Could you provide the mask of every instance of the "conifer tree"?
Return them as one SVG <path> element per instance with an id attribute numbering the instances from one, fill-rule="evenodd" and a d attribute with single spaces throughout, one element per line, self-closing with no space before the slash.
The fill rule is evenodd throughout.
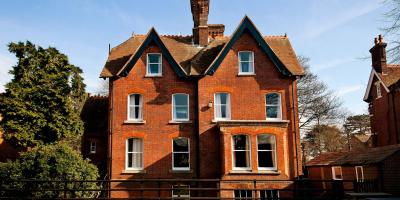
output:
<path id="1" fill-rule="evenodd" d="M 10 43 L 8 47 L 10 52 L 15 54 L 18 60 L 17 64 L 8 72 L 13 76 L 12 81 L 6 84 L 6 92 L 0 96 L 0 112 L 3 117 L 0 126 L 4 133 L 6 141 L 16 147 L 23 149 L 43 144 L 51 144 L 62 140 L 71 141 L 77 141 L 83 132 L 83 123 L 79 116 L 80 110 L 85 99 L 85 86 L 81 75 L 82 71 L 80 68 L 70 64 L 66 55 L 60 53 L 57 49 L 50 47 L 46 49 L 35 45 L 28 41 L 26 42 Z"/>

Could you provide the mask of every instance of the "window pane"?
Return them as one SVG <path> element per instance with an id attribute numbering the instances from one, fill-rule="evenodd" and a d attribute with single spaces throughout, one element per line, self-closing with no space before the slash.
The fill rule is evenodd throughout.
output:
<path id="1" fill-rule="evenodd" d="M 275 167 L 275 152 L 273 151 L 258 151 L 258 161 L 259 167 L 271 167 L 271 168 Z"/>
<path id="2" fill-rule="evenodd" d="M 235 167 L 241 167 L 245 168 L 249 167 L 249 163 L 248 160 L 249 162 L 248 152 L 246 151 L 235 151 L 234 153 Z"/>
<path id="3" fill-rule="evenodd" d="M 134 118 L 137 119 L 141 118 L 139 116 L 139 109 L 141 108 L 138 107 L 136 107 L 134 108 L 135 114 Z"/>
<path id="4" fill-rule="evenodd" d="M 187 152 L 189 151 L 188 138 L 177 138 L 173 140 L 173 152 Z"/>
<path id="5" fill-rule="evenodd" d="M 245 135 L 235 135 L 233 136 L 234 146 L 234 150 L 247 150 L 248 148 L 247 136 Z"/>
<path id="6" fill-rule="evenodd" d="M 190 187 L 187 185 L 174 185 L 173 188 L 173 197 L 190 197 L 190 189 L 189 191 Z"/>
<path id="7" fill-rule="evenodd" d="M 128 153 L 128 167 L 130 168 L 134 167 L 132 166 L 133 162 L 132 161 L 133 157 L 133 153 Z"/>
<path id="8" fill-rule="evenodd" d="M 135 103 L 135 95 L 133 94 L 129 96 L 129 105 L 134 105 Z"/>
<path id="9" fill-rule="evenodd" d="M 189 153 L 175 153 L 173 154 L 174 156 L 174 167 L 179 168 L 188 168 L 189 166 Z"/>
<path id="10" fill-rule="evenodd" d="M 250 72 L 250 63 L 248 62 L 241 62 L 241 72 Z"/>
<path id="11" fill-rule="evenodd" d="M 152 74 L 156 74 L 160 73 L 159 70 L 159 64 L 149 64 L 149 73 Z"/>
<path id="12" fill-rule="evenodd" d="M 239 53 L 240 59 L 240 61 L 251 61 L 252 59 L 252 52 L 241 52 Z"/>
<path id="13" fill-rule="evenodd" d="M 275 136 L 273 135 L 258 135 L 257 138 L 258 146 L 258 150 L 275 150 Z"/>
<path id="14" fill-rule="evenodd" d="M 226 93 L 218 93 L 217 95 L 217 99 L 219 96 L 219 103 L 222 104 L 227 104 L 227 98 L 228 94 Z"/>
<path id="15" fill-rule="evenodd" d="M 187 119 L 188 117 L 188 108 L 186 107 L 175 107 L 175 119 Z"/>
<path id="16" fill-rule="evenodd" d="M 266 108 L 267 118 L 278 118 L 278 107 L 276 106 L 267 106 Z"/>
<path id="17" fill-rule="evenodd" d="M 187 106 L 188 104 L 188 99 L 186 94 L 175 94 L 174 97 L 174 101 L 175 105 L 180 106 Z"/>
<path id="18" fill-rule="evenodd" d="M 276 93 L 270 93 L 272 94 L 267 94 L 266 97 L 266 101 L 267 105 L 279 105 L 279 97 L 280 95 Z"/>
<path id="19" fill-rule="evenodd" d="M 227 118 L 226 106 L 224 105 L 222 106 L 220 106 L 220 116 L 217 117 L 223 118 Z"/>
<path id="20" fill-rule="evenodd" d="M 134 97 L 135 100 L 134 105 L 139 106 L 140 104 L 140 95 L 139 94 L 135 94 Z"/>
<path id="21" fill-rule="evenodd" d="M 252 198 L 252 191 L 250 190 L 235 190 L 234 193 L 235 199 L 248 199 Z"/>
<path id="22" fill-rule="evenodd" d="M 149 62 L 150 63 L 162 63 L 160 62 L 161 60 L 161 55 L 159 54 L 148 54 Z"/>
<path id="23" fill-rule="evenodd" d="M 132 152 L 133 150 L 133 138 L 129 139 L 128 140 L 128 152 Z"/>

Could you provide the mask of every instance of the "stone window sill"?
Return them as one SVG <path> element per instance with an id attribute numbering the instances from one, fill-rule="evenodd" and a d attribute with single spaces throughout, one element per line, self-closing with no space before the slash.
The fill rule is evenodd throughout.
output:
<path id="1" fill-rule="evenodd" d="M 158 78 L 163 77 L 163 75 L 145 75 L 146 78 Z"/>
<path id="2" fill-rule="evenodd" d="M 193 122 L 191 120 L 187 121 L 178 121 L 170 120 L 168 124 L 190 124 Z"/>
<path id="3" fill-rule="evenodd" d="M 210 122 L 215 123 L 219 123 L 217 122 L 226 123 L 288 123 L 291 121 L 287 120 L 216 120 L 214 119 Z"/>
<path id="4" fill-rule="evenodd" d="M 248 174 L 255 175 L 253 174 L 268 175 L 280 175 L 281 173 L 280 171 L 264 170 L 231 170 L 230 169 L 229 174 Z"/>
<path id="5" fill-rule="evenodd" d="M 146 172 L 146 170 L 123 170 L 121 174 L 145 174 Z"/>
<path id="6" fill-rule="evenodd" d="M 256 76 L 256 74 L 254 73 L 250 74 L 239 74 L 236 76 L 241 77 L 251 76 L 249 77 L 253 76 Z"/>
<path id="7" fill-rule="evenodd" d="M 171 173 L 184 174 L 194 173 L 193 172 L 193 170 L 188 170 L 190 169 L 186 170 L 182 170 L 184 169 L 179 170 L 175 169 L 172 169 L 168 171 Z"/>
<path id="8" fill-rule="evenodd" d="M 144 124 L 147 122 L 144 120 L 139 121 L 133 120 L 126 120 L 125 119 L 124 124 Z"/>

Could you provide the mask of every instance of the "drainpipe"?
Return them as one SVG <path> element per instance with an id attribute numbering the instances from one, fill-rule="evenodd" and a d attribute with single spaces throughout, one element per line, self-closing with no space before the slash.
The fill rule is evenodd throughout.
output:
<path id="1" fill-rule="evenodd" d="M 199 120 L 199 107 L 200 107 L 199 103 L 198 86 L 199 78 L 194 78 L 194 116 L 195 114 L 194 125 L 195 140 L 196 144 L 195 147 L 196 147 L 195 151 L 196 159 L 196 172 L 195 170 L 196 178 L 199 179 L 200 177 L 200 139 Z"/>
<path id="2" fill-rule="evenodd" d="M 396 90 L 394 90 L 393 93 L 391 93 L 393 107 L 394 121 L 395 128 L 396 134 L 397 143 L 400 143 L 399 133 L 397 121 L 397 116 L 396 109 L 395 100 L 395 96 Z"/>
<path id="3" fill-rule="evenodd" d="M 292 102 L 293 120 L 293 129 L 295 142 L 295 146 L 296 164 L 296 174 L 299 178 L 299 171 L 298 166 L 299 168 L 299 163 L 298 158 L 299 160 L 298 153 L 297 135 L 296 120 L 296 112 L 295 101 L 294 97 L 298 95 L 296 93 L 295 95 L 294 82 L 295 84 L 297 77 L 293 83 L 292 81 Z M 297 101 L 297 98 L 296 99 Z"/>
<path id="4" fill-rule="evenodd" d="M 111 180 L 111 176 L 112 172 L 111 173 L 112 165 L 112 136 L 113 118 L 113 78 L 109 78 L 109 98 L 108 96 L 109 102 L 108 100 L 109 105 L 109 109 L 108 114 L 109 118 L 108 127 L 109 127 L 108 134 L 108 153 L 107 157 L 108 163 L 108 179 Z M 109 191 L 111 190 L 111 183 L 109 183 L 108 186 Z M 109 198 L 111 197 L 111 193 L 109 192 L 108 193 Z"/>

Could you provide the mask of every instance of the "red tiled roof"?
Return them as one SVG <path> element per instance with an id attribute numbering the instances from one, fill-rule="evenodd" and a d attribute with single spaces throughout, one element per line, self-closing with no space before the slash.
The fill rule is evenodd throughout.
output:
<path id="1" fill-rule="evenodd" d="M 229 37 L 218 37 L 211 40 L 207 46 L 202 48 L 192 45 L 192 40 L 191 36 L 177 36 L 165 35 L 160 37 L 162 41 L 170 52 L 173 57 L 188 74 L 193 75 L 202 75 L 229 40 Z M 135 35 L 130 38 L 121 44 L 113 48 L 110 53 L 107 61 L 100 75 L 103 78 L 111 77 L 116 75 L 146 38 L 146 35 Z M 268 36 L 264 38 L 267 43 L 272 49 L 278 57 L 293 75 L 301 75 L 305 72 L 299 63 L 289 40 L 286 36 Z"/>
<path id="2" fill-rule="evenodd" d="M 372 148 L 362 151 L 336 152 L 324 153 L 310 161 L 305 165 L 309 166 L 332 166 L 355 165 L 359 165 L 374 164 L 382 162 L 390 156 L 399 151 L 400 151 L 400 145 L 391 145 L 382 147 Z"/>
<path id="3" fill-rule="evenodd" d="M 388 70 L 387 74 L 384 74 L 382 75 L 378 73 L 381 77 L 381 78 L 384 83 L 388 88 L 400 80 L 400 64 L 387 64 Z"/>

